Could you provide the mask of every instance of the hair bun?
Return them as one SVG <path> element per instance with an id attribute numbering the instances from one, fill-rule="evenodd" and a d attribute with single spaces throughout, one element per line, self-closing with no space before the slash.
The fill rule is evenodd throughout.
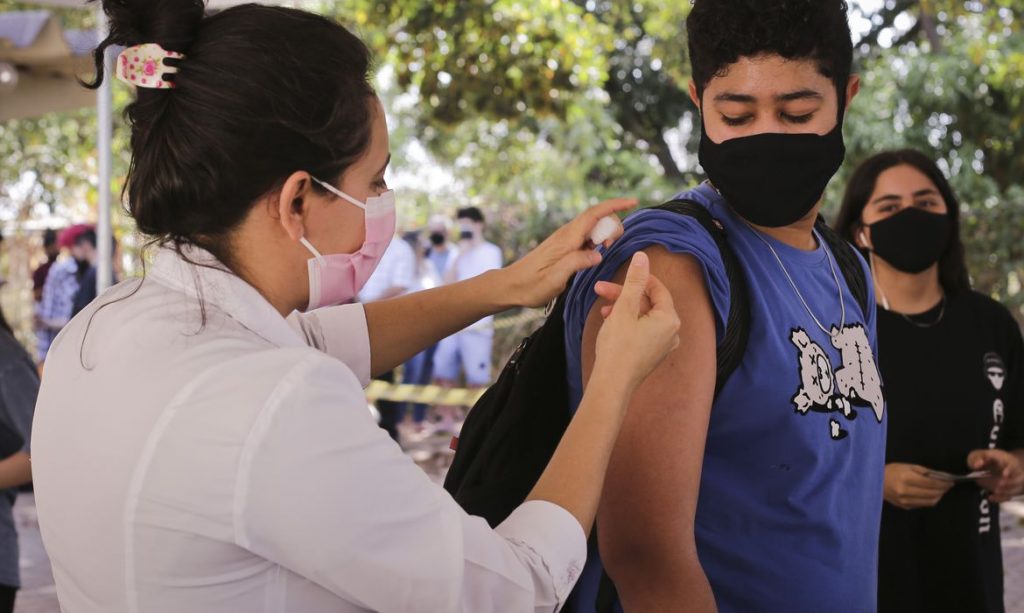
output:
<path id="1" fill-rule="evenodd" d="M 170 51 L 186 53 L 195 38 L 205 13 L 205 0 L 102 0 L 102 7 L 109 21 L 109 34 L 95 50 L 96 80 L 85 85 L 95 89 L 103 82 L 105 50 L 112 45 L 129 47 L 148 43 L 155 43 Z"/>
<path id="2" fill-rule="evenodd" d="M 129 46 L 147 43 L 156 43 L 169 50 L 184 52 L 188 49 L 204 16 L 205 8 L 205 0 L 102 0 L 102 7 L 108 17 L 110 25 L 110 34 L 107 40 L 114 44 Z"/>

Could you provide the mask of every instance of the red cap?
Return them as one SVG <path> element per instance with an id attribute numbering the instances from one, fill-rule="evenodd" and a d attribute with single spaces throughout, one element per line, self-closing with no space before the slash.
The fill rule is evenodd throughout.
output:
<path id="1" fill-rule="evenodd" d="M 60 232 L 58 239 L 58 245 L 62 248 L 69 248 L 73 246 L 78 237 L 87 231 L 94 230 L 94 226 L 91 224 L 75 224 Z"/>

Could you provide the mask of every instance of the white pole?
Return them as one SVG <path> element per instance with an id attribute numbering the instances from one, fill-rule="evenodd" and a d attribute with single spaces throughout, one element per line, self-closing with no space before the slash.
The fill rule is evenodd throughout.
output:
<path id="1" fill-rule="evenodd" d="M 105 77 L 101 86 L 97 91 L 97 128 L 98 171 L 99 177 L 97 209 L 97 243 L 99 262 L 97 273 L 97 291 L 101 292 L 112 285 L 113 255 L 111 211 L 112 141 L 113 117 L 111 87 L 113 79 L 111 74 L 113 66 L 109 48 L 105 55 Z M 107 18 L 100 5 L 96 9 L 98 42 L 106 38 L 108 29 Z"/>

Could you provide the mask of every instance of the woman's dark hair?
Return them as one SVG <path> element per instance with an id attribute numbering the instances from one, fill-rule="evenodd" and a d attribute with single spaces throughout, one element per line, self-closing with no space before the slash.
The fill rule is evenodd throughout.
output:
<path id="1" fill-rule="evenodd" d="M 862 214 L 876 188 L 878 177 L 889 168 L 905 165 L 913 167 L 929 178 L 938 190 L 946 204 L 951 225 L 951 236 L 947 247 L 939 261 L 939 272 L 940 282 L 944 290 L 951 295 L 971 289 L 965 261 L 965 254 L 960 232 L 960 204 L 947 179 L 932 159 L 919 151 L 906 149 L 879 153 L 867 159 L 859 165 L 848 182 L 841 209 L 834 225 L 836 232 L 856 245 L 856 235 L 863 226 Z M 867 251 L 861 248 L 862 254 L 868 255 Z"/>
<path id="2" fill-rule="evenodd" d="M 750 57 L 762 54 L 775 54 L 787 59 L 811 59 L 818 63 L 820 72 L 835 83 L 841 107 L 844 103 L 847 83 L 852 70 L 853 50 L 847 15 L 848 6 L 844 0 L 695 0 L 686 22 L 690 60 L 694 82 L 701 96 L 709 82 L 742 57 Z"/>
<path id="3" fill-rule="evenodd" d="M 158 242 L 199 245 L 228 265 L 224 238 L 244 219 L 253 203 L 280 186 L 294 171 L 305 170 L 323 180 L 335 180 L 366 151 L 370 138 L 374 91 L 368 80 L 371 58 L 369 50 L 356 36 L 329 19 L 302 10 L 247 4 L 206 15 L 204 0 L 103 0 L 102 6 L 110 21 L 110 34 L 96 50 L 97 78 L 90 86 L 97 87 L 104 79 L 102 57 L 107 46 L 153 43 L 185 55 L 184 60 L 169 60 L 179 71 L 164 78 L 174 81 L 175 89 L 138 89 L 137 100 L 125 110 L 131 129 L 131 164 L 125 188 L 128 209 L 141 231 Z"/>

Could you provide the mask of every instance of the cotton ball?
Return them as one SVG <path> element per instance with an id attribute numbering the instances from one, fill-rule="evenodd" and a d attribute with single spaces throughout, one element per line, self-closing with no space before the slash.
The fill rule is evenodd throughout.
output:
<path id="1" fill-rule="evenodd" d="M 594 245 L 599 245 L 616 235 L 623 226 L 617 217 L 612 215 L 601 218 L 591 233 L 590 238 Z"/>

